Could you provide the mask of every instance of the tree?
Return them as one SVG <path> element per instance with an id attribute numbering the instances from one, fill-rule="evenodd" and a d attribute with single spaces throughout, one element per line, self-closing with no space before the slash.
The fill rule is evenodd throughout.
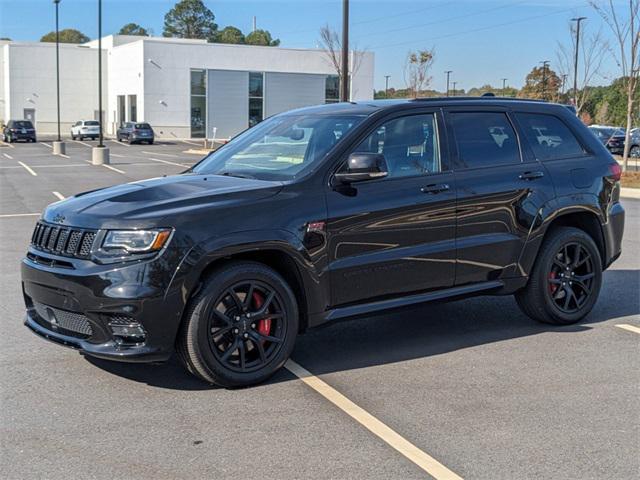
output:
<path id="1" fill-rule="evenodd" d="M 623 154 L 623 169 L 627 171 L 629 154 L 631 143 L 631 130 L 633 126 L 633 118 L 639 96 L 640 60 L 640 0 L 627 0 L 628 11 L 626 6 L 618 12 L 614 5 L 613 0 L 609 0 L 605 6 L 592 0 L 589 2 L 608 26 L 612 33 L 617 47 L 614 55 L 621 70 L 623 85 L 627 95 L 626 116 L 626 125 L 625 146 Z"/>
<path id="2" fill-rule="evenodd" d="M 603 61 L 608 50 L 608 44 L 604 39 L 601 30 L 586 38 L 581 34 L 580 47 L 578 54 L 580 69 L 579 68 L 577 84 L 578 88 L 576 92 L 573 92 L 573 96 L 577 113 L 580 114 L 591 92 L 590 84 L 596 76 L 600 74 Z M 571 22 L 569 26 L 570 42 L 569 46 L 559 42 L 556 54 L 558 59 L 558 68 L 560 75 L 565 78 L 565 83 L 572 86 L 574 82 L 574 66 L 576 54 L 576 26 Z"/>
<path id="3" fill-rule="evenodd" d="M 81 32 L 75 29 L 64 29 L 59 31 L 59 39 L 60 43 L 74 43 L 78 44 L 87 42 L 91 39 L 85 35 Z M 41 37 L 40 42 L 56 42 L 56 33 L 57 32 L 53 31 L 48 33 Z"/>
<path id="4" fill-rule="evenodd" d="M 557 98 L 559 94 L 559 90 L 562 82 L 556 73 L 548 67 L 540 66 L 542 67 L 534 67 L 531 72 L 527 75 L 524 87 L 518 92 L 518 97 L 524 98 L 548 100 L 552 98 Z"/>
<path id="5" fill-rule="evenodd" d="M 121 28 L 118 34 L 121 35 L 144 36 L 149 36 L 149 32 L 143 27 L 135 23 L 128 23 Z"/>
<path id="6" fill-rule="evenodd" d="M 246 36 L 245 40 L 246 44 L 252 45 L 271 46 L 277 46 L 281 43 L 279 39 L 272 39 L 271 33 L 265 30 L 257 29 Z"/>
<path id="7" fill-rule="evenodd" d="M 222 30 L 217 33 L 211 41 L 216 43 L 235 44 L 245 44 L 245 37 L 241 30 L 235 27 L 231 26 L 227 26 Z"/>
<path id="8" fill-rule="evenodd" d="M 0 41 L 11 41 L 11 38 L 7 37 L 2 37 L 1 36 Z"/>
<path id="9" fill-rule="evenodd" d="M 342 51 L 342 46 L 340 38 L 337 32 L 331 29 L 328 24 L 320 29 L 320 42 L 326 58 L 333 68 L 338 76 L 341 83 L 343 82 L 342 63 L 341 53 Z M 359 51 L 355 45 L 350 55 L 351 59 L 350 72 L 352 76 L 358 71 L 365 53 L 364 49 Z M 349 99 L 343 99 L 344 102 Z"/>
<path id="10" fill-rule="evenodd" d="M 164 16 L 164 26 L 163 37 L 171 37 L 197 39 L 210 39 L 215 37 L 218 27 L 215 21 L 215 15 L 204 5 L 202 0 L 181 0 Z"/>
<path id="11" fill-rule="evenodd" d="M 406 57 L 404 69 L 404 78 L 408 89 L 412 92 L 412 95 L 415 99 L 423 89 L 428 86 L 432 78 L 428 75 L 429 69 L 432 65 L 434 61 L 434 49 L 429 50 L 421 50 L 414 52 L 409 52 Z"/>

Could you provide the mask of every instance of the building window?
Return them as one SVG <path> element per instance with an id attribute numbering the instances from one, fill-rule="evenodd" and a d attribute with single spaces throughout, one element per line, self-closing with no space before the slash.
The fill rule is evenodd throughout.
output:
<path id="1" fill-rule="evenodd" d="M 263 120 L 264 116 L 264 74 L 261 72 L 249 72 L 249 127 L 252 127 Z"/>
<path id="2" fill-rule="evenodd" d="M 191 105 L 190 113 L 191 138 L 205 138 L 206 134 L 206 93 L 207 77 L 206 70 L 192 70 L 190 82 L 191 88 Z"/>
<path id="3" fill-rule="evenodd" d="M 339 102 L 339 84 L 340 84 L 338 75 L 327 75 L 325 82 L 325 102 L 326 104 Z"/>
<path id="4" fill-rule="evenodd" d="M 129 121 L 136 122 L 137 120 L 137 96 L 135 95 L 129 95 Z"/>

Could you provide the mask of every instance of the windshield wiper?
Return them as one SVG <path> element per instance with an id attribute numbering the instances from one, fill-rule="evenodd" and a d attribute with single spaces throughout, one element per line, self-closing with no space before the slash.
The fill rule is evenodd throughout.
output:
<path id="1" fill-rule="evenodd" d="M 239 178 L 250 179 L 255 179 L 255 177 L 245 174 L 235 172 L 231 172 L 227 171 L 226 172 L 222 172 L 215 174 L 217 175 L 233 177 Z"/>

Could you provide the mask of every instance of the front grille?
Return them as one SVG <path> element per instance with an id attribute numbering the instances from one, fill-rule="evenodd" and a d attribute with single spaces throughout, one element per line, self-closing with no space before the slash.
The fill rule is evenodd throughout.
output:
<path id="1" fill-rule="evenodd" d="M 69 256 L 79 258 L 88 258 L 90 254 L 96 235 L 96 231 L 51 225 L 42 222 L 38 222 L 32 235 L 31 244 L 35 249 L 60 255 Z"/>
<path id="2" fill-rule="evenodd" d="M 93 330 L 86 316 L 81 314 L 58 309 L 35 301 L 33 305 L 36 312 L 41 319 L 50 324 L 53 330 L 61 329 L 88 337 L 93 334 Z"/>

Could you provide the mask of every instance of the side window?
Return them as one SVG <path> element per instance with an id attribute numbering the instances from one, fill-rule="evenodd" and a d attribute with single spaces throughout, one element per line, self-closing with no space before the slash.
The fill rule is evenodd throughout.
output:
<path id="1" fill-rule="evenodd" d="M 387 163 L 389 170 L 388 178 L 405 177 L 421 175 L 440 172 L 441 168 L 437 123 L 435 114 L 422 114 L 397 118 L 389 121 L 376 128 L 353 152 L 370 152 L 383 154 Z"/>
<path id="2" fill-rule="evenodd" d="M 584 150 L 574 135 L 564 123 L 558 118 L 552 115 L 540 114 L 517 113 L 516 116 L 533 151 L 537 159 L 544 161 L 555 158 L 571 156 L 580 156 L 584 154 Z"/>
<path id="3" fill-rule="evenodd" d="M 454 112 L 450 114 L 451 122 L 457 145 L 459 159 L 465 168 L 471 168 L 502 165 L 521 163 L 521 159 L 516 135 L 505 113 L 491 112 Z"/>

